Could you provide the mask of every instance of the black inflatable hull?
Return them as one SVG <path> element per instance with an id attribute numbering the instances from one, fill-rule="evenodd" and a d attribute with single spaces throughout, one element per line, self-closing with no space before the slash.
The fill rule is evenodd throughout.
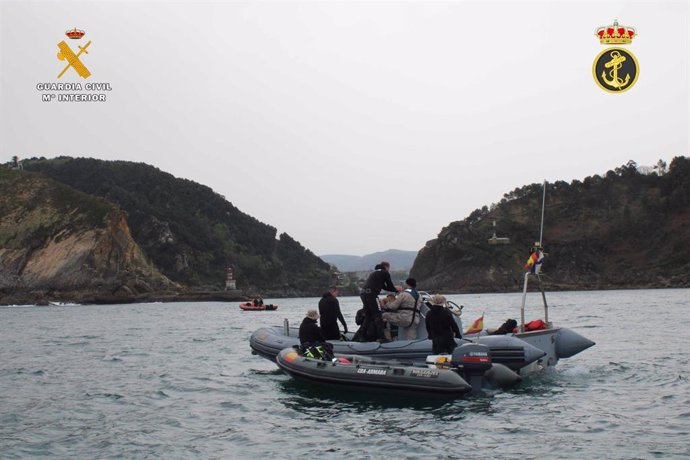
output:
<path id="1" fill-rule="evenodd" d="M 427 356 L 432 355 L 432 342 L 426 338 L 419 340 L 400 340 L 388 343 L 339 341 L 332 341 L 334 353 L 338 354 L 367 356 L 377 359 L 407 361 L 419 363 L 424 363 Z M 493 362 L 502 364 L 515 371 L 520 369 L 544 357 L 546 353 L 542 350 L 514 336 L 506 335 L 504 336 L 485 336 L 477 337 L 475 341 L 490 348 Z M 260 328 L 250 336 L 250 346 L 253 353 L 275 362 L 276 357 L 283 349 L 299 346 L 298 332 L 297 328 L 291 328 L 286 336 L 284 329 L 276 326 Z M 467 340 L 455 340 L 458 345 L 471 342 Z"/>
<path id="2" fill-rule="evenodd" d="M 379 390 L 436 395 L 459 396 L 472 392 L 472 387 L 456 372 L 444 369 L 433 369 L 423 366 L 413 366 L 400 363 L 383 362 L 356 355 L 339 355 L 350 363 L 324 361 L 299 355 L 294 349 L 288 348 L 280 352 L 276 358 L 276 362 L 281 369 L 293 377 L 318 384 L 343 387 L 352 389 L 363 388 L 370 390 Z"/>

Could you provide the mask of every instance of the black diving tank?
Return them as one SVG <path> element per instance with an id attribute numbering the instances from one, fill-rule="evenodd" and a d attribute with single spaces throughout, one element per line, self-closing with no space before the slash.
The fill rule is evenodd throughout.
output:
<path id="1" fill-rule="evenodd" d="M 481 391 L 485 374 L 492 366 L 489 346 L 475 343 L 468 343 L 460 346 L 453 351 L 451 363 L 455 368 L 456 366 L 463 377 L 472 387 L 472 392 L 477 392 Z"/>

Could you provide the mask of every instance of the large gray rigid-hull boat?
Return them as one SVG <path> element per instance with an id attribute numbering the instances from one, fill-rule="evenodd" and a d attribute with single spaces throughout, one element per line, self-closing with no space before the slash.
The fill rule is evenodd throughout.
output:
<path id="1" fill-rule="evenodd" d="M 525 330 L 524 311 L 528 280 L 532 276 L 539 278 L 538 274 L 525 273 L 525 279 L 521 311 L 521 321 L 516 333 L 504 335 L 489 335 L 486 331 L 456 339 L 456 343 L 460 346 L 466 343 L 476 343 L 488 346 L 494 363 L 502 364 L 522 375 L 557 365 L 559 359 L 571 357 L 594 345 L 594 342 L 567 328 L 555 327 L 549 321 L 546 297 L 539 283 L 544 305 L 544 319 L 545 329 L 530 331 Z M 420 309 L 420 322 L 417 326 L 417 339 L 413 340 L 400 339 L 406 336 L 406 328 L 400 328 L 397 339 L 389 343 L 369 342 L 356 342 L 349 340 L 331 341 L 334 353 L 339 354 L 368 356 L 382 359 L 405 360 L 415 362 L 425 362 L 427 356 L 432 354 L 432 342 L 428 340 L 425 324 L 425 316 L 429 309 L 423 302 Z M 275 362 L 277 356 L 283 349 L 299 346 L 298 328 L 291 327 L 285 319 L 283 326 L 263 327 L 255 331 L 250 338 L 250 346 L 253 353 Z M 461 331 L 462 323 L 459 309 L 451 303 L 450 308 Z M 348 338 L 352 338 L 352 333 L 348 333 Z"/>
<path id="2" fill-rule="evenodd" d="M 426 338 L 426 328 L 421 339 L 412 340 L 396 340 L 387 343 L 371 342 L 337 341 L 329 341 L 333 346 L 333 352 L 337 354 L 358 355 L 386 359 L 424 363 L 429 355 L 433 355 L 431 340 Z M 472 340 L 464 339 L 455 339 L 458 345 L 475 342 L 490 347 L 493 362 L 500 363 L 514 370 L 518 370 L 544 357 L 544 351 L 516 337 L 509 335 L 502 335 L 490 336 L 486 335 Z M 250 345 L 253 353 L 274 361 L 282 349 L 299 346 L 298 328 L 274 326 L 275 327 L 263 327 L 254 332 L 250 338 Z M 400 332 L 399 337 L 405 335 Z"/>

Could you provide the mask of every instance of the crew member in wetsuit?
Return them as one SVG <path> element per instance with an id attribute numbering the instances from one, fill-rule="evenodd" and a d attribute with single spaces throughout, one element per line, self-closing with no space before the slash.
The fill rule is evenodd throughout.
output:
<path id="1" fill-rule="evenodd" d="M 299 329 L 299 339 L 302 346 L 310 346 L 316 344 L 322 343 L 326 341 L 319 326 L 318 327 L 317 320 L 319 319 L 319 315 L 316 310 L 309 310 L 302 322 Z"/>
<path id="2" fill-rule="evenodd" d="M 393 292 L 397 292 L 397 288 L 393 284 L 390 274 L 390 264 L 384 261 L 375 266 L 375 271 L 370 274 L 363 287 L 360 297 L 362 301 L 365 312 L 365 319 L 358 333 L 362 332 L 360 340 L 369 341 L 377 340 L 381 342 L 388 342 L 389 340 L 385 338 L 384 325 L 378 303 L 378 296 L 382 290 Z"/>
<path id="3" fill-rule="evenodd" d="M 333 345 L 325 340 L 321 330 L 317 323 L 320 314 L 315 310 L 309 310 L 302 322 L 299 329 L 299 337 L 302 350 L 305 356 L 313 358 L 329 360 L 333 358 Z"/>
<path id="4" fill-rule="evenodd" d="M 336 286 L 331 286 L 327 292 L 323 294 L 322 299 L 319 301 L 318 308 L 320 316 L 320 324 L 323 335 L 327 340 L 339 340 L 341 336 L 337 321 L 340 321 L 344 329 L 344 333 L 348 332 L 347 325 L 340 309 L 339 302 L 337 298 L 338 290 Z"/>
<path id="5" fill-rule="evenodd" d="M 446 299 L 443 295 L 437 294 L 432 297 L 428 312 L 426 315 L 426 327 L 429 339 L 432 339 L 432 354 L 446 353 L 451 354 L 456 346 L 455 337 L 462 338 L 459 328 L 453 317 L 452 313 L 445 307 Z"/>

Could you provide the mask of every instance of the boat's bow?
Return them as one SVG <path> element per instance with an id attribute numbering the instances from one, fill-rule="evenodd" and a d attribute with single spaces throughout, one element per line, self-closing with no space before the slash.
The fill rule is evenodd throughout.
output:
<path id="1" fill-rule="evenodd" d="M 555 349 L 556 355 L 559 359 L 571 357 L 595 345 L 595 342 L 567 328 L 561 328 L 555 337 Z"/>

